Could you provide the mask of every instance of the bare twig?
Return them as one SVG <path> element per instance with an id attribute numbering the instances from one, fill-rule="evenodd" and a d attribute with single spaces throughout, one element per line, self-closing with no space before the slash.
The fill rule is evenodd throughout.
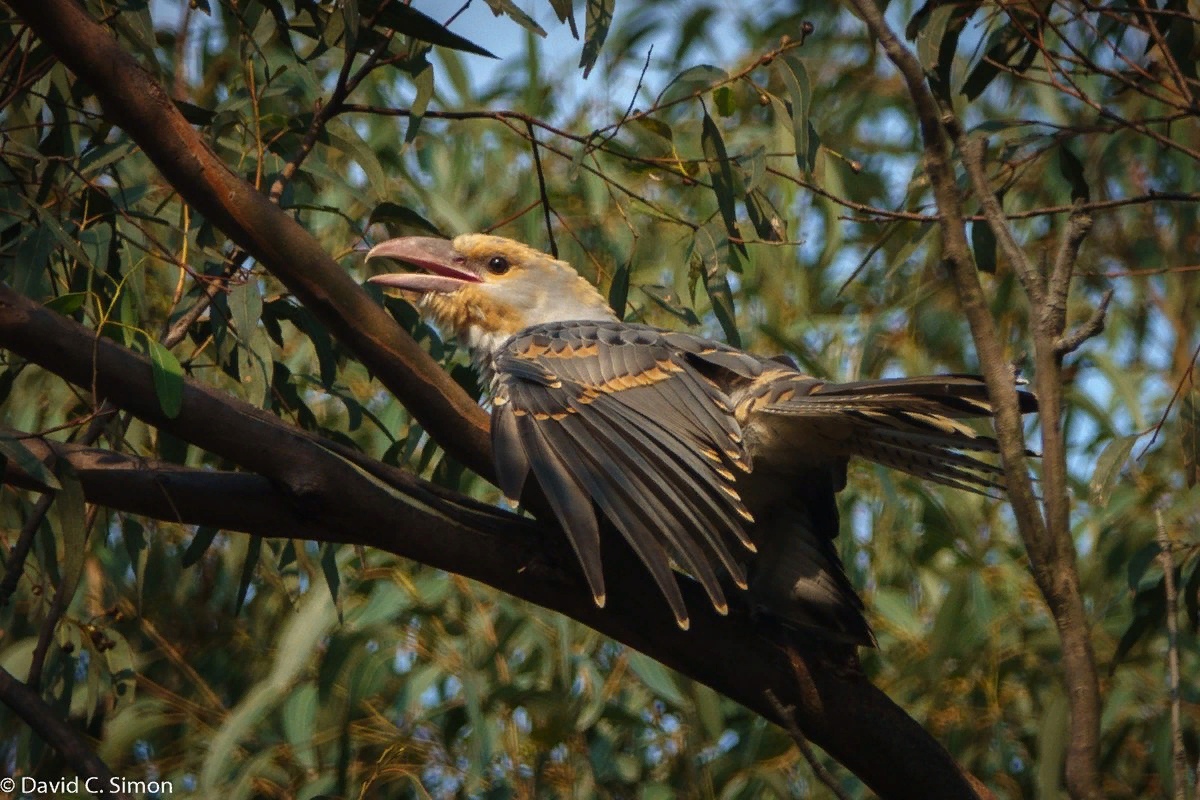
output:
<path id="1" fill-rule="evenodd" d="M 534 131 L 533 125 L 527 121 L 526 130 L 528 135 L 537 177 L 546 230 L 551 253 L 554 258 L 558 258 L 558 250 L 551 220 L 552 210 L 547 191 L 544 173 L 539 150 L 539 144 Z"/>
<path id="2" fill-rule="evenodd" d="M 1105 325 L 1106 311 L 1115 293 L 1111 289 L 1106 291 L 1097 307 L 1085 322 L 1072 332 L 1058 337 L 1054 347 L 1056 353 L 1061 357 L 1073 352 L 1089 339 L 1094 337 L 1103 332 Z"/>
<path id="3" fill-rule="evenodd" d="M 1175 581 L 1175 565 L 1172 549 L 1172 543 L 1167 531 L 1161 507 L 1156 507 L 1156 538 L 1159 548 L 1159 558 L 1164 572 L 1165 616 L 1167 632 L 1167 663 L 1168 693 L 1173 767 L 1172 772 L 1173 800 L 1186 800 L 1186 789 L 1188 774 L 1188 767 L 1182 732 L 1180 685 L 1180 667 L 1178 643 L 1177 592 Z"/>
<path id="4" fill-rule="evenodd" d="M 56 588 L 48 613 L 39 630 L 39 634 L 31 657 L 31 661 L 26 683 L 33 691 L 39 691 L 45 660 L 60 620 L 75 592 L 78 587 L 77 583 L 62 579 Z M 84 526 L 86 535 L 91 531 L 98 509 L 93 505 L 87 512 Z"/>
<path id="5" fill-rule="evenodd" d="M 1012 229 L 997 199 L 986 173 L 985 160 L 985 141 L 979 137 L 969 137 L 955 130 L 955 141 L 959 146 L 962 160 L 974 194 L 992 231 L 995 235 L 1002 251 L 1021 280 L 1033 306 L 1038 309 L 1044 305 L 1046 290 L 1046 280 L 1033 265 L 1021 246 L 1016 242 Z"/>
<path id="6" fill-rule="evenodd" d="M 1168 403 L 1158 421 L 1153 428 L 1154 433 L 1138 455 L 1138 459 L 1144 456 L 1157 439 L 1175 403 L 1178 399 L 1184 387 L 1189 381 L 1194 373 L 1197 359 L 1200 355 L 1200 345 L 1198 343 L 1191 356 L 1189 366 L 1177 384 Z"/>
<path id="7" fill-rule="evenodd" d="M 6 605 L 13 594 L 24 572 L 24 566 L 36 532 L 53 502 L 54 493 L 46 492 L 36 502 L 24 524 L 17 539 L 10 552 L 6 571 L 3 579 L 0 583 L 0 606 Z"/>
<path id="8" fill-rule="evenodd" d="M 835 778 L 818 759 L 807 739 L 796 725 L 794 715 L 794 708 L 782 704 L 772 691 L 768 689 L 764 692 L 767 700 L 776 710 L 778 717 L 784 721 L 784 727 L 809 765 L 816 778 L 823 784 L 840 800 L 850 800 L 850 795 L 839 786 Z"/>

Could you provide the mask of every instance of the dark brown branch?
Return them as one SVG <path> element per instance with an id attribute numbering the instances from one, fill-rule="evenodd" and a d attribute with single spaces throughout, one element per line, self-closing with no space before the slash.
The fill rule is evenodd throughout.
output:
<path id="1" fill-rule="evenodd" d="M 610 584 L 609 608 L 597 610 L 578 579 L 566 583 L 557 570 L 550 579 L 530 567 L 530 551 L 543 552 L 551 539 L 516 535 L 530 523 L 499 523 L 493 514 L 408 477 L 397 483 L 368 480 L 362 470 L 378 475 L 385 467 L 348 461 L 307 434 L 193 381 L 186 382 L 181 414 L 167 419 L 158 406 L 149 365 L 136 355 L 7 290 L 0 290 L 0 342 L 70 381 L 91 388 L 94 382 L 98 393 L 150 423 L 271 479 L 296 507 L 325 525 L 330 538 L 371 535 L 393 552 L 464 575 L 572 617 L 671 666 L 774 720 L 776 714 L 763 699 L 766 688 L 795 710 L 796 721 L 809 737 L 885 797 L 958 798 L 975 794 L 953 759 L 914 721 L 865 679 L 841 674 L 814 657 L 790 659 L 750 621 L 745 607 L 724 618 L 716 615 L 693 584 L 682 587 L 693 614 L 690 632 L 679 631 L 640 566 L 618 537 L 606 536 L 605 565 Z M 231 172 L 178 113 L 166 93 L 74 0 L 9 0 L 11 4 L 75 74 L 86 75 L 110 119 L 125 130 L 187 201 L 280 279 L 407 406 L 429 433 L 455 457 L 485 476 L 492 474 L 486 414 L 335 264 L 293 219 Z M 564 571 L 574 576 L 574 561 L 566 558 Z"/>
<path id="2" fill-rule="evenodd" d="M 431 435 L 454 457 L 485 478 L 492 474 L 487 417 L 475 403 L 346 273 L 323 252 L 318 242 L 292 218 L 230 170 L 181 115 L 162 86 L 120 47 L 116 39 L 72 0 L 11 0 L 10 5 L 75 74 L 85 76 L 102 104 L 107 118 L 127 131 L 182 197 L 277 277 L 398 397 Z"/>
<path id="3" fill-rule="evenodd" d="M 696 585 L 686 579 L 681 587 L 692 616 L 691 631 L 680 631 L 635 557 L 617 536 L 604 537 L 611 545 L 604 555 L 610 590 L 606 609 L 595 608 L 562 538 L 515 516 L 473 502 L 362 456 L 344 453 L 275 418 L 190 379 L 185 382 L 181 411 L 174 419 L 163 416 L 155 394 L 151 367 L 142 357 L 17 294 L 0 285 L 0 344 L 69 380 L 90 387 L 93 379 L 102 396 L 172 434 L 261 474 L 237 478 L 222 473 L 212 479 L 244 501 L 210 509 L 213 486 L 196 483 L 204 478 L 172 468 L 144 465 L 127 457 L 93 451 L 77 467 L 89 500 L 161 518 L 267 532 L 275 518 L 274 534 L 370 545 L 468 577 L 579 620 L 742 703 L 769 719 L 781 722 L 763 693 L 766 688 L 795 711 L 796 723 L 808 737 L 886 798 L 972 797 L 972 786 L 951 757 L 916 723 L 867 680 L 828 667 L 818 656 L 793 659 L 750 621 L 748 608 L 738 605 L 727 618 L 715 614 Z M 213 518 L 215 514 L 244 515 L 239 518 Z M 63 457 L 77 458 L 67 446 Z"/>
<path id="4" fill-rule="evenodd" d="M 4 669 L 0 667 L 0 701 L 10 708 L 48 744 L 58 751 L 73 768 L 79 776 L 92 779 L 90 785 L 96 796 L 126 798 L 126 794 L 117 794 L 109 791 L 113 774 L 106 764 L 94 753 L 81 734 L 60 717 L 57 709 L 53 708 L 35 692 Z"/>

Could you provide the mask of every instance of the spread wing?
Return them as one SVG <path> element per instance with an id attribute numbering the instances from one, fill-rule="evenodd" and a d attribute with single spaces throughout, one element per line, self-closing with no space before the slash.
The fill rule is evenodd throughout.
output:
<path id="1" fill-rule="evenodd" d="M 751 388 L 755 396 L 738 399 L 746 416 L 757 415 L 755 423 L 776 427 L 781 440 L 824 444 L 825 452 L 867 459 L 939 484 L 982 493 L 1005 488 L 996 480 L 1003 474 L 1001 468 L 968 454 L 972 452 L 999 452 L 996 441 L 959 420 L 970 418 L 992 418 L 994 411 L 981 377 L 966 375 L 949 375 L 840 383 L 827 383 L 795 373 L 766 376 Z M 1022 413 L 1037 410 L 1034 396 L 1023 391 L 1019 395 Z"/>
<path id="2" fill-rule="evenodd" d="M 649 569 L 682 627 L 687 626 L 687 613 L 671 568 L 672 561 L 699 580 L 719 612 L 727 608 L 717 573 L 722 569 L 744 588 L 745 578 L 734 551 L 754 548 L 744 528 L 751 518 L 734 487 L 737 472 L 749 472 L 750 459 L 728 397 L 705 374 L 717 370 L 752 379 L 762 368 L 758 361 L 748 355 L 692 336 L 614 322 L 564 322 L 532 327 L 507 342 L 496 359 L 492 433 L 501 490 L 517 499 L 530 472 L 537 478 L 576 552 L 598 604 L 605 600 L 598 525 L 591 501 L 603 511 Z"/>

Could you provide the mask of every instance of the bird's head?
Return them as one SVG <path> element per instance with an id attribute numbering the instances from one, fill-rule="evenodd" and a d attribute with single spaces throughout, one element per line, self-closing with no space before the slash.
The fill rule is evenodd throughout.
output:
<path id="1" fill-rule="evenodd" d="M 376 275 L 368 280 L 387 288 L 398 289 L 444 332 L 454 334 L 478 356 L 491 353 L 512 335 L 529 326 L 558 321 L 616 319 L 604 298 L 569 265 L 521 243 L 492 235 L 466 234 L 449 240 L 427 237 L 404 237 L 384 241 L 370 250 L 367 259 L 385 258 L 419 267 L 424 273 L 396 273 Z"/>

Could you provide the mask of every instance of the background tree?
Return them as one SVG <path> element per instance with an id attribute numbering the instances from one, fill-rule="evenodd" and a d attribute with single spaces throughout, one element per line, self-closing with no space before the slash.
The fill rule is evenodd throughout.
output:
<path id="1" fill-rule="evenodd" d="M 807 791 L 864 796 L 864 784 L 822 754 L 807 764 L 795 745 L 809 737 L 882 796 L 963 796 L 963 769 L 1001 796 L 1187 796 L 1197 776 L 1195 632 L 1200 591 L 1196 490 L 1197 137 L 1197 17 L 1185 2 L 894 4 L 803 10 L 779 3 L 744 14 L 700 3 L 613 9 L 611 2 L 527 8 L 498 0 L 460 15 L 428 5 L 239 3 L 156 6 L 12 0 L 0 47 L 0 314 L 5 468 L 0 673 L 5 761 L 22 774 L 114 773 L 227 796 L 786 796 Z M 485 423 L 464 358 L 399 303 L 365 295 L 361 244 L 389 234 L 487 230 L 553 249 L 602 284 L 626 319 L 694 328 L 755 350 L 789 352 L 814 374 L 840 378 L 947 371 L 983 372 L 997 394 L 1011 507 L 859 465 L 844 495 L 843 556 L 871 611 L 881 648 L 863 656 L 869 682 L 777 647 L 744 621 L 700 613 L 685 635 L 619 548 L 610 557 L 610 609 L 594 610 L 556 533 L 495 506 Z M 1022 431 L 1010 389 L 1013 370 L 1033 381 L 1045 413 Z M 511 55 L 485 69 L 501 30 L 524 33 Z"/>

